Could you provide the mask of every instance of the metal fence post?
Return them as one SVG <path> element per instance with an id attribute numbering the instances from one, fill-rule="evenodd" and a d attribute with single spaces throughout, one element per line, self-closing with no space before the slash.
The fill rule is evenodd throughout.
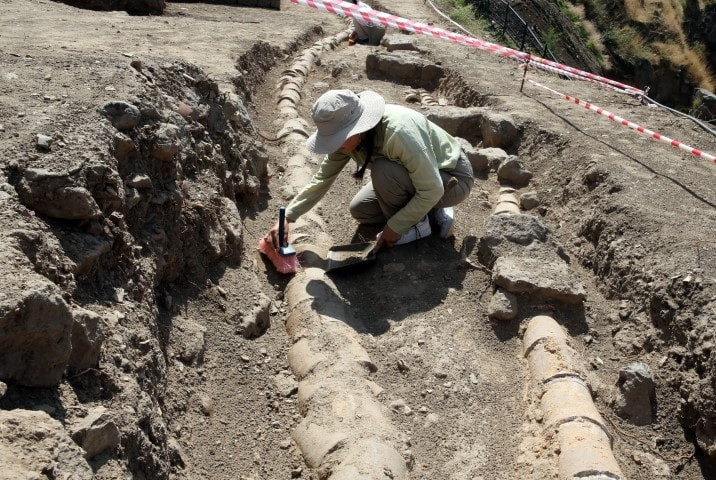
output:
<path id="1" fill-rule="evenodd" d="M 524 26 L 522 38 L 520 47 L 519 51 L 524 51 L 524 46 L 526 38 L 526 36 L 528 28 L 528 24 L 526 23 L 525 22 Z"/>
<path id="2" fill-rule="evenodd" d="M 528 67 L 531 60 L 531 54 L 528 54 L 524 67 L 523 76 L 521 84 L 520 91 L 522 93 L 526 77 Z"/>
<path id="3" fill-rule="evenodd" d="M 539 33 L 530 27 L 528 23 L 513 9 L 507 1 L 503 0 L 467 0 L 473 2 L 473 4 L 482 7 L 485 11 L 492 24 L 499 30 L 498 18 L 502 15 L 499 11 L 499 3 L 503 4 L 505 9 L 501 34 L 506 40 L 508 36 L 516 43 L 520 44 L 520 51 L 524 51 L 528 34 L 530 38 L 529 42 L 530 48 L 536 52 L 535 55 L 539 54 L 541 49 L 541 58 L 549 58 L 554 61 L 558 61 L 546 42 L 542 43 Z M 512 14 L 517 20 L 513 33 L 509 33 L 510 10 L 512 10 Z M 518 40 L 519 22 L 523 27 L 522 38 Z"/>
<path id="4" fill-rule="evenodd" d="M 503 31 L 502 35 L 505 36 L 507 29 L 507 24 L 509 11 L 510 7 L 508 3 L 507 2 L 503 2 L 505 5 L 505 15 L 504 20 Z"/>

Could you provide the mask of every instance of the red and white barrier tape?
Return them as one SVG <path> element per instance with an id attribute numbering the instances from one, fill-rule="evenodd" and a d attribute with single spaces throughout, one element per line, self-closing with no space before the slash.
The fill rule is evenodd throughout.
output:
<path id="1" fill-rule="evenodd" d="M 461 44 L 506 57 L 524 61 L 530 60 L 539 64 L 549 66 L 571 74 L 622 89 L 634 94 L 646 94 L 643 91 L 631 86 L 575 68 L 535 56 L 477 38 L 452 32 L 439 28 L 375 10 L 336 0 L 290 0 L 296 4 L 306 6 L 342 16 L 362 19 L 367 22 L 395 28 L 405 31 L 410 31 Z"/>
<path id="2" fill-rule="evenodd" d="M 627 90 L 620 88 L 595 80 L 575 75 L 564 70 L 530 61 L 530 65 L 537 68 L 574 79 L 579 80 L 588 81 L 604 88 L 610 89 L 616 92 L 633 96 L 640 96 L 641 93 L 631 90 Z M 519 66 L 524 69 L 524 62 Z"/>
<path id="3" fill-rule="evenodd" d="M 671 144 L 674 148 L 679 148 L 688 152 L 695 156 L 706 159 L 712 162 L 716 163 L 716 156 L 702 151 L 652 131 L 620 117 L 606 110 L 568 95 L 563 94 L 530 79 L 526 79 L 531 83 L 548 91 L 562 97 L 566 100 L 574 103 L 608 118 L 613 121 L 618 122 L 627 127 L 642 133 L 662 142 Z"/>
<path id="4" fill-rule="evenodd" d="M 634 87 L 565 65 L 535 56 L 477 38 L 456 33 L 432 26 L 375 10 L 336 0 L 291 0 L 292 3 L 309 7 L 346 17 L 358 18 L 371 23 L 427 35 L 472 47 L 485 51 L 525 62 L 529 62 L 539 68 L 549 68 L 559 74 L 570 75 L 622 90 L 629 94 L 636 95 L 645 95 L 645 92 Z M 633 123 L 600 108 L 563 94 L 528 79 L 532 83 L 577 104 L 582 104 L 586 108 L 628 127 L 697 156 L 716 163 L 716 158 L 712 155 L 676 141 Z"/>

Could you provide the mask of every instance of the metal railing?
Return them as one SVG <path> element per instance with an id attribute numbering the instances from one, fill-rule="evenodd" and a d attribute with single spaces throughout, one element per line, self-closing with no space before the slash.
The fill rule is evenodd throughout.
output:
<path id="1" fill-rule="evenodd" d="M 532 53 L 553 61 L 558 61 L 557 59 L 546 43 L 540 40 L 538 33 L 531 27 L 527 23 L 505 0 L 470 0 L 478 11 L 486 16 L 491 22 L 497 31 L 501 33 L 504 37 L 508 37 L 512 40 L 519 50 Z"/>

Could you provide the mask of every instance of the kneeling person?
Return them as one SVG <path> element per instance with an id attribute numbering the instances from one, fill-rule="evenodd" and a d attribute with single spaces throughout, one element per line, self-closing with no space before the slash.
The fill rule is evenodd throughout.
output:
<path id="1" fill-rule="evenodd" d="M 307 148 L 314 153 L 327 154 L 311 181 L 298 193 L 286 208 L 287 222 L 292 222 L 308 211 L 323 197 L 347 163 L 352 159 L 357 165 L 356 178 L 362 178 L 366 168 L 371 168 L 371 180 L 355 195 L 350 204 L 351 215 L 361 224 L 386 223 L 376 242 L 375 252 L 385 245 L 390 247 L 410 242 L 433 233 L 427 214 L 432 214 L 443 238 L 450 236 L 453 219 L 453 207 L 468 197 L 474 182 L 472 168 L 458 141 L 419 112 L 399 105 L 386 104 L 382 96 L 372 91 L 365 91 L 357 94 L 349 90 L 332 90 L 323 94 L 313 105 L 312 117 L 317 129 L 307 140 Z M 279 246 L 277 223 L 267 234 L 275 248 Z"/>

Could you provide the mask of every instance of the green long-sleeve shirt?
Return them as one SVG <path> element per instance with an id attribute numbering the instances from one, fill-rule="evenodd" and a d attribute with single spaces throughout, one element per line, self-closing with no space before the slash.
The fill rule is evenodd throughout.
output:
<path id="1" fill-rule="evenodd" d="M 425 216 L 442 197 L 444 190 L 439 170 L 451 170 L 455 168 L 461 149 L 459 142 L 445 131 L 418 112 L 402 106 L 387 104 L 381 122 L 377 125 L 372 156 L 383 156 L 404 166 L 408 172 L 416 191 L 412 199 L 387 222 L 390 228 L 402 235 Z M 336 152 L 326 156 L 310 182 L 294 198 L 286 208 L 286 216 L 293 221 L 308 211 L 323 197 L 351 157 L 360 168 L 365 162 L 365 156 L 357 152 L 346 154 Z"/>

